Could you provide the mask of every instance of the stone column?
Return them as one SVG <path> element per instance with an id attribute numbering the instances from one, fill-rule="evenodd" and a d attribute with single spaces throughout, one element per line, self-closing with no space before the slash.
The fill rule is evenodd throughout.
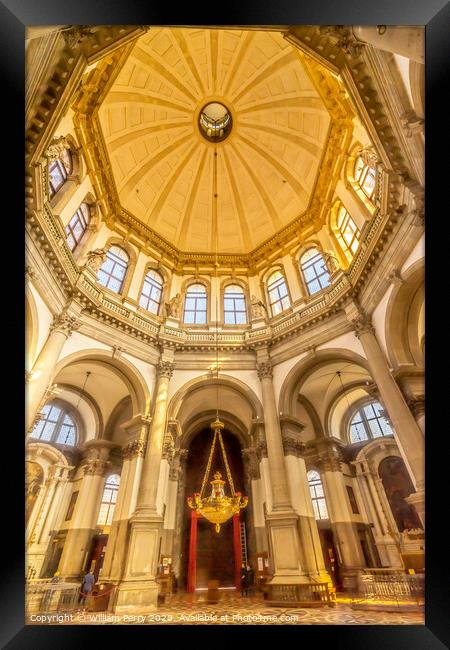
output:
<path id="1" fill-rule="evenodd" d="M 39 501 L 39 509 L 37 515 L 33 520 L 31 530 L 28 528 L 27 558 L 28 564 L 33 566 L 36 571 L 36 577 L 39 577 L 48 548 L 50 540 L 49 535 L 57 515 L 61 500 L 63 490 L 67 482 L 67 476 L 68 472 L 71 468 L 67 466 L 52 465 L 49 469 L 49 476 L 43 487 L 42 497 Z"/>
<path id="2" fill-rule="evenodd" d="M 408 406 L 398 385 L 392 376 L 385 356 L 377 340 L 374 329 L 368 316 L 360 308 L 355 315 L 354 307 L 349 310 L 348 315 L 355 329 L 355 334 L 360 340 L 367 358 L 372 376 L 378 387 L 383 404 L 387 411 L 393 427 L 395 439 L 416 488 L 415 502 L 418 506 L 422 523 L 424 526 L 424 463 L 424 436 Z"/>
<path id="3" fill-rule="evenodd" d="M 303 457 L 305 447 L 303 443 L 288 435 L 283 435 L 283 443 L 289 483 L 291 490 L 293 506 L 299 517 L 299 532 L 305 569 L 308 573 L 310 581 L 326 582 L 332 585 L 332 580 L 326 569 L 318 530 L 312 505 L 308 483 L 305 461 Z"/>
<path id="4" fill-rule="evenodd" d="M 357 479 L 360 486 L 362 496 L 369 519 L 373 524 L 374 539 L 377 547 L 381 562 L 383 567 L 403 567 L 400 555 L 398 539 L 383 505 L 380 500 L 378 492 L 374 482 L 374 477 L 367 461 L 363 461 L 354 461 L 352 464 L 356 467 Z"/>
<path id="5" fill-rule="evenodd" d="M 302 564 L 300 541 L 298 531 L 298 516 L 293 509 L 289 492 L 280 425 L 277 413 L 276 403 L 272 380 L 272 365 L 266 354 L 257 365 L 258 376 L 261 381 L 268 460 L 272 497 L 272 504 L 271 511 L 266 514 L 266 521 L 269 531 L 269 541 L 274 573 L 271 584 L 291 584 L 309 581 L 305 568 Z"/>
<path id="6" fill-rule="evenodd" d="M 169 385 L 170 379 L 173 375 L 174 365 L 173 361 L 165 360 L 161 359 L 157 368 L 157 380 L 154 407 L 149 439 L 143 467 L 141 481 L 139 489 L 136 512 L 138 513 L 149 512 L 156 513 L 156 502 L 158 487 L 159 474 L 165 436 Z"/>
<path id="7" fill-rule="evenodd" d="M 97 529 L 97 519 L 105 481 L 105 475 L 109 466 L 108 456 L 114 444 L 103 440 L 95 440 L 87 442 L 80 468 L 82 476 L 81 484 L 72 519 L 69 523 L 69 527 L 58 569 L 62 576 L 67 579 L 78 580 L 83 569 L 90 546 L 91 540 Z"/>
<path id="8" fill-rule="evenodd" d="M 136 508 L 135 512 L 131 519 L 130 537 L 123 579 L 118 588 L 113 608 L 116 613 L 139 612 L 143 613 L 151 611 L 156 608 L 159 588 L 155 580 L 160 552 L 161 532 L 163 521 L 161 513 L 157 511 L 157 498 L 160 469 L 165 435 L 169 382 L 173 372 L 174 366 L 173 359 L 161 358 L 157 368 L 157 380 L 153 413 L 146 453 L 143 463 Z"/>
<path id="9" fill-rule="evenodd" d="M 63 497 L 64 490 L 67 484 L 69 472 L 74 467 L 68 466 L 54 466 L 53 475 L 51 479 L 52 485 L 52 493 L 49 501 L 47 513 L 45 517 L 43 526 L 37 543 L 48 546 L 50 533 L 55 527 L 55 523 L 60 511 L 61 502 Z"/>
<path id="10" fill-rule="evenodd" d="M 122 579 L 124 570 L 126 550 L 130 531 L 130 519 L 135 509 L 147 439 L 150 422 L 150 418 L 139 415 L 121 425 L 127 432 L 127 441 L 122 450 L 123 462 L 118 495 L 105 554 L 102 572 L 102 582 L 118 581 Z"/>
<path id="11" fill-rule="evenodd" d="M 342 563 L 341 570 L 342 575 L 352 576 L 359 572 L 361 567 L 365 566 L 365 562 L 356 525 L 353 520 L 343 474 L 339 452 L 336 448 L 327 445 L 325 449 L 320 450 L 318 464 L 320 469 L 331 526 Z"/>
<path id="12" fill-rule="evenodd" d="M 41 406 L 47 390 L 51 384 L 54 376 L 55 368 L 64 344 L 73 331 L 79 328 L 80 324 L 75 318 L 63 311 L 61 314 L 55 316 L 50 328 L 48 337 L 31 371 L 27 374 L 26 397 L 26 431 L 27 433 L 32 429 L 34 420 L 38 411 Z"/>
<path id="13" fill-rule="evenodd" d="M 177 578 L 179 578 L 181 565 L 182 545 L 183 541 L 182 536 L 183 532 L 185 515 L 188 511 L 186 503 L 185 487 L 186 465 L 188 454 L 188 449 L 179 448 L 175 450 L 170 469 L 169 478 L 169 502 L 167 508 L 165 525 L 167 526 L 163 550 L 164 553 L 172 556 L 172 568 Z"/>

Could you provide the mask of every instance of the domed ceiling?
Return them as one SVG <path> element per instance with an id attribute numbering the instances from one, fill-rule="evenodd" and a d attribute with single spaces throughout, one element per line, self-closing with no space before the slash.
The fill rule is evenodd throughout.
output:
<path id="1" fill-rule="evenodd" d="M 327 140 L 330 118 L 322 101 L 304 69 L 299 52 L 277 32 L 179 28 L 152 28 L 137 41 L 128 59 L 109 90 L 99 110 L 99 117 L 120 201 L 123 207 L 180 250 L 201 253 L 214 251 L 217 243 L 219 253 L 249 253 L 303 213 L 307 209 Z M 229 131 L 218 143 L 207 139 L 199 126 L 199 116 L 208 103 L 222 104 L 231 116 Z"/>

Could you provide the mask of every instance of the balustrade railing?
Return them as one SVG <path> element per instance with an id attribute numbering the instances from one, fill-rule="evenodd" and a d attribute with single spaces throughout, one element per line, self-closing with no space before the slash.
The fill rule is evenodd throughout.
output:
<path id="1" fill-rule="evenodd" d="M 425 586 L 425 578 L 424 574 L 405 574 L 403 570 L 371 569 L 367 569 L 359 576 L 358 585 L 358 593 L 354 595 L 353 602 L 357 605 L 362 605 L 366 604 L 379 605 L 407 606 L 414 605 L 419 606 L 424 604 Z"/>
<path id="2" fill-rule="evenodd" d="M 276 606 L 311 607 L 319 607 L 326 606 L 333 607 L 335 603 L 330 594 L 328 583 L 316 583 L 284 584 L 271 584 L 267 585 L 267 601 L 269 605 Z"/>

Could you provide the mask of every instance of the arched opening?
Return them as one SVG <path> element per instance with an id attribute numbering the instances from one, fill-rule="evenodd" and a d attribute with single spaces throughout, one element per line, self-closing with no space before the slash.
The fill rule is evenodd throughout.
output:
<path id="1" fill-rule="evenodd" d="M 185 502 L 184 507 L 182 533 L 183 537 L 182 560 L 180 567 L 180 587 L 189 591 L 191 587 L 196 590 L 206 589 L 210 580 L 218 580 L 220 589 L 232 589 L 236 587 L 236 568 L 245 558 L 245 550 L 241 545 L 241 539 L 247 524 L 247 509 L 241 510 L 238 521 L 231 519 L 222 525 L 219 533 L 216 533 L 213 524 L 201 517 L 196 521 L 196 546 L 192 547 L 192 512 Z M 205 427 L 190 441 L 185 477 L 186 497 L 200 491 L 207 466 L 213 438 L 213 434 L 210 428 Z M 246 495 L 243 461 L 241 453 L 242 449 L 239 439 L 225 428 L 222 434 L 223 441 L 235 491 Z M 211 492 L 211 482 L 216 471 L 219 471 L 226 482 L 224 487 L 227 497 L 231 494 L 225 465 L 220 449 L 216 447 L 212 458 L 210 474 L 204 488 L 203 496 L 208 496 Z"/>

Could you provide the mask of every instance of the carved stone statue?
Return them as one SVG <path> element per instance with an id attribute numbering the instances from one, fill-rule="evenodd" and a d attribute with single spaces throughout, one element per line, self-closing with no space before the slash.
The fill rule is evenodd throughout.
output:
<path id="1" fill-rule="evenodd" d="M 255 297 L 253 294 L 251 297 L 251 315 L 252 319 L 262 318 L 265 316 L 265 312 L 266 308 L 263 302 Z"/>
<path id="2" fill-rule="evenodd" d="M 181 294 L 177 293 L 170 301 L 165 303 L 165 317 L 171 317 L 177 318 L 180 316 L 181 308 Z"/>
<path id="3" fill-rule="evenodd" d="M 87 252 L 87 260 L 85 266 L 92 269 L 93 271 L 97 272 L 100 268 L 103 263 L 106 259 L 107 249 L 101 248 L 102 249 L 97 249 Z"/>
<path id="4" fill-rule="evenodd" d="M 324 256 L 329 272 L 332 274 L 336 272 L 341 270 L 340 264 L 339 263 L 336 257 L 333 253 L 329 252 L 327 252 Z"/>
<path id="5" fill-rule="evenodd" d="M 69 146 L 65 137 L 61 136 L 58 138 L 54 139 L 46 151 L 45 154 L 49 162 L 54 161 L 60 158 L 64 153 L 65 149 L 69 149 Z"/>

